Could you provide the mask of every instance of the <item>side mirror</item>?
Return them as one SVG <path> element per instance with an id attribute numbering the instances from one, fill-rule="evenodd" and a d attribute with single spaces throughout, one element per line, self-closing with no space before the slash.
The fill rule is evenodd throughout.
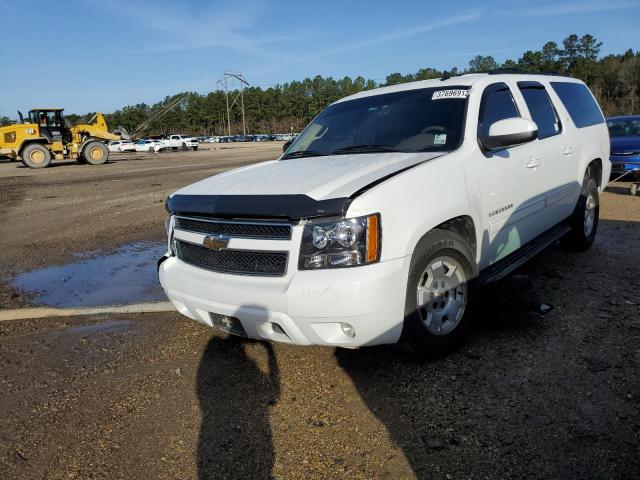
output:
<path id="1" fill-rule="evenodd" d="M 538 137 L 538 128 L 535 122 L 529 119 L 518 117 L 514 117 L 497 121 L 490 126 L 488 135 L 480 139 L 484 148 L 489 150 L 507 147 L 524 143 L 534 140 Z"/>
<path id="2" fill-rule="evenodd" d="M 290 141 L 286 141 L 283 145 L 283 153 L 290 147 L 293 142 L 292 140 L 288 140 Z"/>

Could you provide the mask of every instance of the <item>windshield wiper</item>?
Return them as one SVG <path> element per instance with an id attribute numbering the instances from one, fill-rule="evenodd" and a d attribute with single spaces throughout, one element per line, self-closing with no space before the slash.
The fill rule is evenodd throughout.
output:
<path id="1" fill-rule="evenodd" d="M 340 148 L 335 150 L 330 154 L 335 155 L 353 153 L 368 153 L 391 152 L 395 152 L 399 151 L 393 148 L 380 145 L 366 144 L 356 145 Z"/>
<path id="2" fill-rule="evenodd" d="M 327 155 L 322 153 L 310 150 L 298 150 L 300 151 L 296 151 L 285 154 L 281 159 L 297 158 L 310 157 Z"/>

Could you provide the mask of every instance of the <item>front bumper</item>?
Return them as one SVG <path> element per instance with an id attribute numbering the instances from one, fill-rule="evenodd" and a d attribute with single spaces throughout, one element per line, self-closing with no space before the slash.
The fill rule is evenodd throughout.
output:
<path id="1" fill-rule="evenodd" d="M 637 175 L 640 175 L 640 156 L 618 156 L 612 155 L 610 159 L 612 167 L 610 172 L 615 175 L 621 175 L 625 173 L 629 173 L 633 172 Z"/>
<path id="2" fill-rule="evenodd" d="M 354 347 L 398 342 L 402 330 L 410 256 L 366 266 L 329 270 L 299 271 L 287 278 L 275 278 L 222 274 L 194 267 L 173 256 L 160 260 L 158 267 L 160 282 L 170 300 L 181 314 L 212 327 L 211 313 L 237 318 L 250 338 L 284 342 L 302 345 L 320 345 Z M 355 334 L 352 338 L 343 332 L 341 323 L 347 323 L 353 327 Z"/>

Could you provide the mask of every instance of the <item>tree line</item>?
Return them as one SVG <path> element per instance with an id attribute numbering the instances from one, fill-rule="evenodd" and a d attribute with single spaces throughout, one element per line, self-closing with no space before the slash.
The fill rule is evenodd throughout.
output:
<path id="1" fill-rule="evenodd" d="M 468 67 L 462 70 L 456 67 L 442 71 L 427 66 L 412 74 L 390 73 L 383 82 L 361 77 L 337 79 L 319 76 L 265 88 L 250 86 L 244 90 L 244 99 L 247 133 L 282 133 L 300 130 L 327 105 L 345 96 L 377 87 L 446 76 L 503 69 L 515 69 L 526 72 L 561 73 L 582 79 L 588 84 L 607 116 L 633 114 L 639 112 L 640 78 L 640 51 L 628 50 L 621 54 L 600 56 L 602 43 L 589 33 L 581 36 L 573 34 L 565 38 L 560 45 L 552 41 L 545 43 L 540 50 L 524 52 L 517 60 L 509 59 L 500 65 L 492 56 L 478 55 L 470 61 Z M 217 90 L 204 94 L 186 92 L 171 96 L 153 105 L 143 103 L 127 106 L 105 116 L 110 127 L 122 126 L 131 132 L 178 97 L 183 99 L 176 108 L 151 123 L 144 135 L 159 135 L 176 132 L 198 135 L 222 135 L 228 133 L 224 91 Z M 233 108 L 230 120 L 232 134 L 242 133 L 242 121 L 240 108 Z M 92 114 L 86 116 L 66 115 L 71 122 L 81 122 Z"/>

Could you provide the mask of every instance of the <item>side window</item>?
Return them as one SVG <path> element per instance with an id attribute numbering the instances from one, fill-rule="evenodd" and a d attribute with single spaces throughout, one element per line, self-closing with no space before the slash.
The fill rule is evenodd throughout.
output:
<path id="1" fill-rule="evenodd" d="M 558 117 L 548 94 L 543 85 L 537 82 L 518 82 L 518 86 L 527 105 L 533 121 L 538 125 L 538 138 L 542 139 L 557 135 L 561 130 L 560 123 Z"/>
<path id="2" fill-rule="evenodd" d="M 490 126 L 497 121 L 514 117 L 519 117 L 520 115 L 510 90 L 505 83 L 491 85 L 485 89 L 481 103 L 478 130 L 478 135 L 481 137 L 488 135 Z"/>
<path id="3" fill-rule="evenodd" d="M 577 128 L 581 128 L 602 123 L 604 123 L 604 119 L 596 102 L 586 86 L 581 83 L 557 82 L 550 82 L 553 88 L 564 105 Z"/>

